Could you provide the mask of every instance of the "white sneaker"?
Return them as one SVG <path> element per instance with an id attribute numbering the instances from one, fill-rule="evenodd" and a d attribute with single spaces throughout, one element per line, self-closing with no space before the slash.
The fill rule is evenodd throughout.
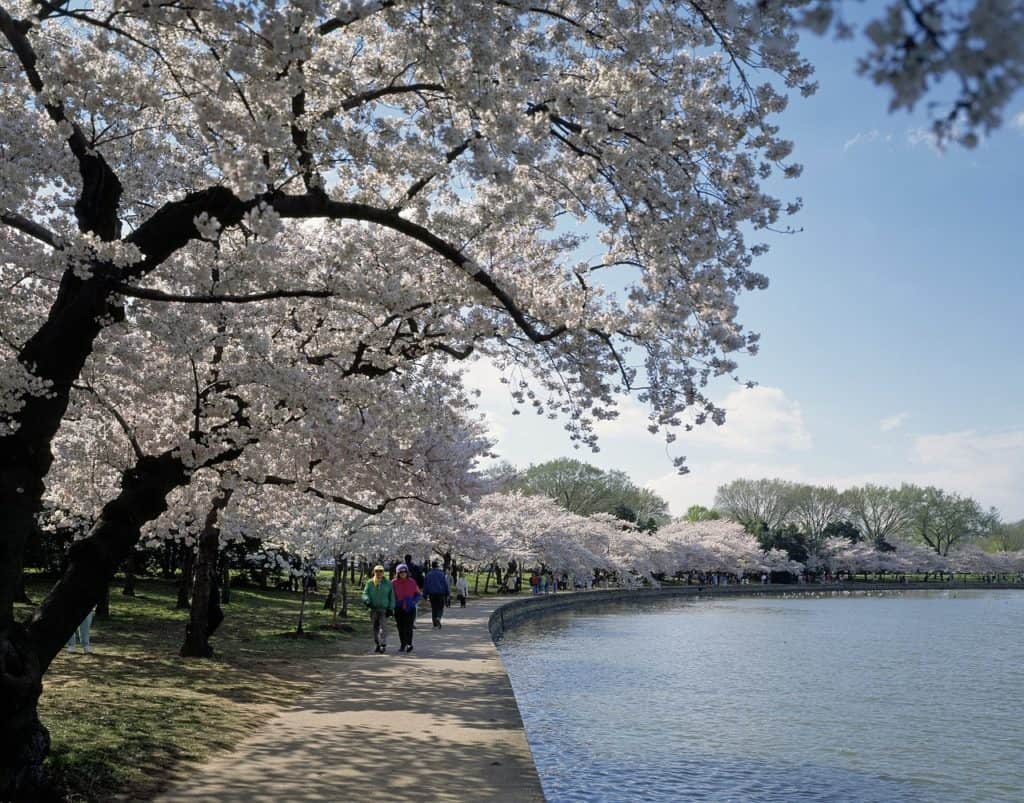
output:
<path id="1" fill-rule="evenodd" d="M 84 650 L 85 654 L 91 654 L 92 650 L 91 646 L 88 645 L 84 647 Z"/>

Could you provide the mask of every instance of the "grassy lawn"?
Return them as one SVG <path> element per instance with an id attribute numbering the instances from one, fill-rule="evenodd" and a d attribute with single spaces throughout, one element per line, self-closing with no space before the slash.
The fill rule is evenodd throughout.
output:
<path id="1" fill-rule="evenodd" d="M 135 598 L 121 596 L 119 584 L 112 586 L 110 619 L 92 624 L 93 655 L 62 652 L 46 675 L 39 714 L 53 737 L 49 771 L 57 798 L 74 801 L 105 801 L 113 798 L 148 799 L 188 772 L 189 765 L 236 744 L 249 732 L 336 670 L 333 659 L 348 651 L 360 650 L 370 643 L 369 624 L 361 606 L 350 597 L 351 618 L 338 621 L 351 627 L 351 632 L 330 630 L 331 612 L 322 610 L 323 595 L 312 594 L 306 604 L 305 637 L 295 638 L 300 595 L 287 592 L 232 589 L 231 603 L 224 606 L 226 618 L 211 641 L 217 654 L 213 660 L 183 659 L 177 655 L 183 636 L 187 612 L 175 610 L 176 588 L 172 582 L 139 580 Z M 42 599 L 48 587 L 43 582 L 28 586 L 31 599 Z"/>

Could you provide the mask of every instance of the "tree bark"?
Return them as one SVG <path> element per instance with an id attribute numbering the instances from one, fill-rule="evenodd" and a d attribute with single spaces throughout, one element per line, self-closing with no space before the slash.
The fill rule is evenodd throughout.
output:
<path id="1" fill-rule="evenodd" d="M 37 795 L 35 786 L 42 776 L 42 763 L 49 749 L 49 735 L 38 718 L 37 709 L 43 674 L 79 624 L 100 599 L 119 565 L 131 552 L 138 540 L 141 526 L 159 516 L 166 508 L 166 496 L 172 489 L 188 482 L 189 474 L 179 460 L 168 452 L 156 457 L 143 457 L 122 477 L 120 494 L 106 505 L 88 535 L 70 546 L 66 571 L 24 627 L 12 622 L 0 627 L 0 794 L 0 800 L 31 799 Z"/>
<path id="2" fill-rule="evenodd" d="M 339 615 L 344 618 L 348 618 L 348 601 L 347 590 L 348 586 L 345 575 L 344 568 L 349 559 L 343 557 L 342 561 L 343 569 L 342 569 L 340 594 L 342 603 Z"/>
<path id="3" fill-rule="evenodd" d="M 308 596 L 309 583 L 307 578 L 304 574 L 301 579 L 301 598 L 299 616 L 296 631 L 297 635 L 303 635 L 304 631 L 304 614 L 306 603 Z"/>
<path id="4" fill-rule="evenodd" d="M 19 575 L 18 584 L 15 590 L 14 601 L 23 604 L 32 604 L 32 599 L 28 596 L 26 588 L 25 574 L 23 570 Z"/>
<path id="5" fill-rule="evenodd" d="M 335 564 L 329 591 L 324 603 L 324 610 L 335 610 L 336 606 L 338 589 L 344 569 L 342 567 L 342 559 L 340 554 L 335 556 Z"/>
<path id="6" fill-rule="evenodd" d="M 163 556 L 161 570 L 161 576 L 164 580 L 173 578 L 176 564 L 176 544 L 169 540 L 165 542 L 163 549 Z"/>
<path id="7" fill-rule="evenodd" d="M 182 657 L 210 658 L 214 654 L 208 640 L 224 618 L 219 604 L 218 561 L 220 538 L 220 531 L 217 525 L 220 513 L 228 503 L 233 493 L 232 488 L 222 488 L 215 497 L 207 514 L 197 551 L 195 573 L 189 619 L 180 653 Z"/>
<path id="8" fill-rule="evenodd" d="M 230 604 L 231 591 L 230 584 L 230 568 L 227 554 L 223 554 L 221 561 L 222 565 L 221 572 L 221 600 L 222 604 Z"/>
<path id="9" fill-rule="evenodd" d="M 108 583 L 104 588 L 96 605 L 95 615 L 98 620 L 108 620 L 110 617 L 110 592 Z"/>
<path id="10" fill-rule="evenodd" d="M 176 609 L 188 609 L 191 593 L 195 568 L 195 551 L 191 546 L 187 546 L 183 544 L 182 547 L 185 551 L 182 569 L 182 573 L 178 587 Z"/>
<path id="11" fill-rule="evenodd" d="M 136 559 L 134 551 L 124 563 L 125 581 L 122 590 L 123 596 L 135 596 L 135 581 Z"/>

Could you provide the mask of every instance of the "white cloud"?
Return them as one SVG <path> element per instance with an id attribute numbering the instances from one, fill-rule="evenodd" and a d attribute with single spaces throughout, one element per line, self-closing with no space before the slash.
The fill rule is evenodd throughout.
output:
<path id="1" fill-rule="evenodd" d="M 847 152 L 852 148 L 859 145 L 866 145 L 877 141 L 881 139 L 887 142 L 891 140 L 891 135 L 884 135 L 876 128 L 866 132 L 859 132 L 843 144 L 843 151 Z"/>
<path id="2" fill-rule="evenodd" d="M 646 483 L 646 487 L 658 494 L 668 502 L 672 515 L 682 515 L 692 504 L 711 506 L 718 487 L 739 478 L 758 479 L 767 477 L 798 481 L 805 481 L 804 471 L 798 464 L 768 460 L 727 459 L 704 461 L 692 458 L 688 463 L 692 473 L 684 475 L 667 473 Z"/>
<path id="3" fill-rule="evenodd" d="M 909 413 L 904 411 L 882 419 L 879 424 L 879 427 L 882 432 L 889 432 L 900 428 L 909 417 Z"/>
<path id="4" fill-rule="evenodd" d="M 712 424 L 702 426 L 680 438 L 685 448 L 693 444 L 738 452 L 764 454 L 779 451 L 803 451 L 812 448 L 812 438 L 805 425 L 799 403 L 787 397 L 782 389 L 766 386 L 737 390 L 727 395 L 721 404 L 727 415 L 725 424 L 719 427 Z"/>
<path id="5" fill-rule="evenodd" d="M 943 151 L 939 144 L 938 138 L 932 129 L 928 127 L 920 127 L 907 130 L 906 135 L 907 142 L 913 147 L 926 146 L 939 156 L 943 155 Z"/>
<path id="6" fill-rule="evenodd" d="M 934 487 L 972 497 L 985 507 L 996 506 L 1004 520 L 1013 521 L 1024 518 L 1024 429 L 983 434 L 973 430 L 923 435 L 914 438 L 903 462 L 886 466 L 885 470 L 833 477 L 813 476 L 803 480 L 817 484 L 832 484 L 841 489 L 868 483 L 895 486 L 905 483 Z"/>
<path id="7" fill-rule="evenodd" d="M 1012 121 L 1012 125 L 1018 129 L 1019 131 L 1024 132 L 1024 110 L 1023 110 L 1015 115 Z"/>
<path id="8" fill-rule="evenodd" d="M 1015 520 L 1024 517 L 1024 429 L 984 434 L 973 430 L 920 436 L 914 440 L 909 462 L 916 468 L 916 483 L 933 485 L 972 496 L 983 504 L 997 507 L 1005 519 Z"/>
<path id="9" fill-rule="evenodd" d="M 614 419 L 599 421 L 594 425 L 600 439 L 620 437 L 634 438 L 646 435 L 649 424 L 648 409 L 630 396 L 621 396 L 617 398 L 618 406 L 618 416 Z"/>
<path id="10" fill-rule="evenodd" d="M 702 461 L 697 455 L 690 462 L 691 474 L 682 476 L 667 473 L 645 484 L 668 501 L 673 515 L 681 515 L 692 504 L 711 505 L 718 486 L 739 478 L 755 479 L 765 477 L 819 485 L 833 485 L 841 490 L 868 483 L 895 487 L 903 483 L 937 487 L 972 497 L 984 506 L 995 506 L 1005 521 L 1014 521 L 1024 518 L 1024 429 L 992 433 L 979 433 L 973 430 L 916 436 L 902 457 L 878 470 L 838 475 L 813 470 L 809 460 L 796 462 L 782 457 L 750 457 L 739 455 Z"/>

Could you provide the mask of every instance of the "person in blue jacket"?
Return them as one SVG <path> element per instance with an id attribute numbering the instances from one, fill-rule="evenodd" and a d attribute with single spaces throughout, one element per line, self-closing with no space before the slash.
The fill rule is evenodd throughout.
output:
<path id="1" fill-rule="evenodd" d="M 424 592 L 430 601 L 434 628 L 440 628 L 446 600 L 450 595 L 450 589 L 444 573 L 439 567 L 439 562 L 435 560 L 431 565 L 431 570 L 425 575 L 423 586 Z"/>

